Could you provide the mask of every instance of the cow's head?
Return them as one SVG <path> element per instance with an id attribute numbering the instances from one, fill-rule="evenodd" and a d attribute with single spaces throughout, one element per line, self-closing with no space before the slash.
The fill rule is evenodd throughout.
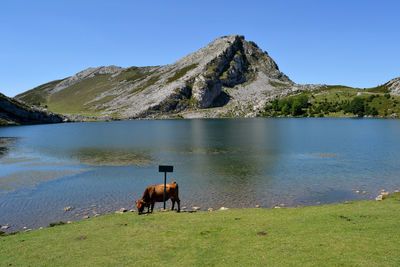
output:
<path id="1" fill-rule="evenodd" d="M 138 211 L 139 216 L 143 211 L 145 207 L 145 202 L 142 200 L 138 200 L 137 199 L 136 204 Z"/>

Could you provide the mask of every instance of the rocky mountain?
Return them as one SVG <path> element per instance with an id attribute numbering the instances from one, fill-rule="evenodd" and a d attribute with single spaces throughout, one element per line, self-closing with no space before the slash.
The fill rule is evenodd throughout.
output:
<path id="1" fill-rule="evenodd" d="M 233 35 L 218 38 L 205 47 L 180 59 L 172 64 L 163 66 L 137 67 L 124 68 L 113 66 L 89 68 L 65 79 L 50 82 L 16 96 L 16 98 L 29 104 L 47 105 L 49 110 L 63 114 L 95 117 L 124 119 L 139 118 L 159 118 L 179 116 L 185 118 L 208 117 L 253 117 L 261 113 L 266 103 L 274 98 L 302 91 L 321 89 L 325 85 L 302 85 L 296 84 L 280 71 L 277 65 L 267 52 L 263 51 L 253 41 L 246 41 L 243 36 Z"/>
<path id="2" fill-rule="evenodd" d="M 151 118 L 174 114 L 189 118 L 196 117 L 218 117 L 255 116 L 269 98 L 296 90 L 312 89 L 319 86 L 305 85 L 296 85 L 287 76 L 280 72 L 277 65 L 267 52 L 262 51 L 255 43 L 246 41 L 243 36 L 233 35 L 218 38 L 205 47 L 184 57 L 172 64 L 164 66 L 138 67 L 123 68 L 115 66 L 111 66 L 86 69 L 70 77 L 45 84 L 17 96 L 16 98 L 30 104 L 36 104 L 47 105 L 50 110 L 64 114 L 91 116 L 106 116 L 124 119 L 135 118 Z"/>
<path id="3" fill-rule="evenodd" d="M 66 119 L 61 116 L 52 113 L 38 107 L 26 105 L 14 99 L 9 98 L 0 93 L 0 126 L 15 125 L 29 124 L 52 123 L 57 123 L 62 122 Z"/>

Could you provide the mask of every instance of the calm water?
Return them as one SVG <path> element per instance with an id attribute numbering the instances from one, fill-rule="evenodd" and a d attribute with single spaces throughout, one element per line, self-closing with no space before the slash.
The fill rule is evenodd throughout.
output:
<path id="1" fill-rule="evenodd" d="M 253 207 L 257 204 L 267 208 L 283 203 L 289 206 L 324 204 L 359 199 L 374 199 L 381 189 L 393 190 L 400 188 L 400 120 L 359 119 L 308 119 L 173 120 L 153 121 L 127 121 L 100 123 L 83 123 L 10 127 L 0 128 L 0 225 L 11 224 L 10 230 L 21 230 L 23 226 L 34 229 L 54 221 L 78 220 L 87 215 L 111 213 L 122 208 L 134 208 L 134 200 L 139 199 L 146 185 L 163 183 L 163 174 L 158 173 L 158 164 L 174 164 L 174 173 L 168 176 L 168 180 L 176 179 L 180 187 L 182 206 L 199 206 L 204 210 L 223 206 L 232 208 Z M 67 206 L 73 206 L 74 210 L 66 212 L 62 209 Z M 355 190 L 367 191 L 356 195 Z"/>

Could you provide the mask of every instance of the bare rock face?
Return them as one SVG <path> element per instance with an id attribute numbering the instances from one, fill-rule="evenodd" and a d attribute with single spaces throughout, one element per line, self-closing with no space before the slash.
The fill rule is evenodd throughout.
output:
<path id="1" fill-rule="evenodd" d="M 400 76 L 399 78 L 391 79 L 393 80 L 389 81 L 386 85 L 388 89 L 391 93 L 391 94 L 396 95 L 400 95 Z"/>
<path id="2" fill-rule="evenodd" d="M 208 80 L 202 75 L 198 75 L 200 76 L 196 77 L 195 82 L 193 88 L 193 98 L 198 102 L 197 106 L 201 108 L 207 108 L 211 106 L 215 98 L 216 99 L 220 94 L 222 85 L 220 81 L 216 79 L 214 80 Z"/>
<path id="3" fill-rule="evenodd" d="M 197 106 L 201 108 L 207 108 L 212 107 L 213 103 L 220 95 L 222 91 L 222 87 L 227 87 L 232 88 L 245 82 L 254 80 L 258 71 L 262 71 L 271 78 L 280 79 L 284 82 L 292 82 L 280 72 L 276 63 L 264 52 L 257 47 L 255 43 L 250 43 L 245 41 L 243 36 L 234 35 L 220 38 L 228 44 L 225 48 L 219 55 L 206 64 L 202 74 L 197 76 L 193 87 L 193 96 L 198 102 Z"/>

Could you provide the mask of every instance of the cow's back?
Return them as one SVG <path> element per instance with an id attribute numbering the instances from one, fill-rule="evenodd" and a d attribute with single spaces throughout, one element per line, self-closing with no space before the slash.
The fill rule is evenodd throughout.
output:
<path id="1" fill-rule="evenodd" d="M 163 184 L 158 184 L 160 185 L 152 185 L 146 188 L 148 192 L 148 196 L 150 201 L 153 202 L 153 201 L 158 202 L 163 202 L 164 186 Z M 166 185 L 166 200 L 170 199 L 172 196 L 173 200 L 178 198 L 178 184 L 174 181 Z"/>

